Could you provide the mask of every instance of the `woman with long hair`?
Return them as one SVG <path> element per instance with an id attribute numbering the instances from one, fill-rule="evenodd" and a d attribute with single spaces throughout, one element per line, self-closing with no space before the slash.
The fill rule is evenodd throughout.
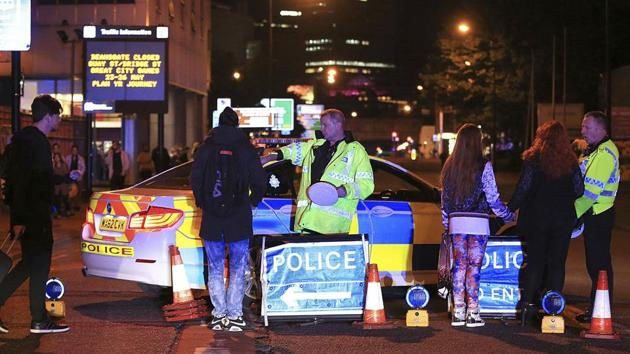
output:
<path id="1" fill-rule="evenodd" d="M 522 154 L 523 162 L 521 175 L 516 189 L 509 204 L 510 211 L 519 209 L 518 228 L 526 243 L 527 265 L 523 270 L 524 289 L 521 298 L 521 322 L 523 326 L 537 314 L 537 307 L 533 304 L 537 291 L 542 287 L 547 290 L 561 291 L 564 285 L 565 265 L 572 230 L 576 222 L 576 214 L 574 206 L 575 199 L 584 193 L 584 185 L 577 159 L 564 126 L 559 121 L 547 121 L 537 129 L 533 145 Z"/>
<path id="2" fill-rule="evenodd" d="M 480 129 L 472 124 L 464 124 L 458 131 L 454 151 L 446 161 L 442 170 L 441 179 L 443 188 L 441 205 L 443 225 L 452 239 L 453 249 L 453 276 L 452 285 L 453 301 L 452 326 L 482 327 L 485 322 L 481 319 L 478 300 L 479 292 L 479 275 L 487 241 L 490 234 L 489 215 L 491 211 L 506 221 L 512 221 L 513 215 L 500 199 L 491 163 L 484 160 L 482 153 L 482 137 Z"/>

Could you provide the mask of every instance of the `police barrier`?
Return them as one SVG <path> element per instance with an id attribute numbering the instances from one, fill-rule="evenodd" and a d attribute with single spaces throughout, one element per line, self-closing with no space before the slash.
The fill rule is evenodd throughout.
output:
<path id="1" fill-rule="evenodd" d="M 364 235 L 322 236 L 295 235 L 291 236 L 264 236 L 262 242 L 261 273 L 262 295 L 262 308 L 261 313 L 267 326 L 269 320 L 297 320 L 322 318 L 361 319 L 364 303 L 365 277 L 367 258 L 367 241 Z"/>
<path id="2" fill-rule="evenodd" d="M 491 237 L 487 244 L 480 275 L 479 301 L 481 314 L 485 317 L 514 317 L 516 313 L 518 302 L 520 299 L 521 289 L 519 286 L 519 277 L 521 270 L 524 266 L 524 255 L 522 247 L 522 243 L 518 237 L 505 237 Z"/>

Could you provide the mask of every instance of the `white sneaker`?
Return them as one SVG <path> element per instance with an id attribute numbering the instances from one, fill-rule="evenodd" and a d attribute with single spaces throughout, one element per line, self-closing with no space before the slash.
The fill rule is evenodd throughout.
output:
<path id="1" fill-rule="evenodd" d="M 485 325 L 485 321 L 481 318 L 479 311 L 480 310 L 477 310 L 472 312 L 468 312 L 466 318 L 466 324 L 465 322 L 466 327 L 480 327 Z"/>
<path id="2" fill-rule="evenodd" d="M 464 326 L 466 323 L 466 318 L 465 309 L 461 308 L 463 309 L 454 309 L 452 313 L 452 318 L 451 325 L 454 326 Z"/>
<path id="3" fill-rule="evenodd" d="M 242 316 L 240 316 L 234 319 L 227 318 L 227 324 L 226 322 L 225 330 L 231 332 L 241 332 L 247 329 L 247 325 Z"/>

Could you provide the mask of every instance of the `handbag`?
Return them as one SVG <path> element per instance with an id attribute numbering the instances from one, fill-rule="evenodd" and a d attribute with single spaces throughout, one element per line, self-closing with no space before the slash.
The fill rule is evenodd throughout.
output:
<path id="1" fill-rule="evenodd" d="M 4 278 L 9 272 L 12 266 L 12 259 L 9 254 L 18 237 L 12 237 L 12 233 L 10 231 L 0 247 L 0 284 Z M 6 244 L 11 238 L 10 244 L 5 253 L 3 250 Z"/>
<path id="2" fill-rule="evenodd" d="M 440 245 L 438 263 L 438 274 L 437 291 L 439 296 L 444 299 L 447 299 L 452 289 L 452 266 L 453 262 L 452 251 L 452 239 L 449 233 L 445 231 L 442 235 L 442 239 Z"/>

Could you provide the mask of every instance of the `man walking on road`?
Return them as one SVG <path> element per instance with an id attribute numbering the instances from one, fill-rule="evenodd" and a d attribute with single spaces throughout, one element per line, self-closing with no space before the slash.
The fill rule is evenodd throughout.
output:
<path id="1" fill-rule="evenodd" d="M 26 279 L 30 277 L 29 288 L 30 310 L 32 318 L 30 333 L 55 333 L 69 331 L 69 326 L 53 323 L 48 316 L 45 307 L 45 285 L 50 269 L 53 245 L 52 222 L 51 216 L 53 197 L 53 169 L 51 155 L 51 147 L 46 135 L 56 129 L 60 122 L 61 105 L 56 99 L 48 95 L 43 95 L 35 98 L 31 106 L 32 110 L 33 125 L 23 129 L 13 136 L 11 146 L 10 165 L 7 175 L 7 201 L 10 206 L 10 214 L 13 237 L 18 237 L 21 245 L 22 259 L 6 276 L 0 285 L 0 307 Z M 0 320 L 0 332 L 7 333 L 8 329 Z"/>
<path id="2" fill-rule="evenodd" d="M 606 115 L 602 112 L 594 111 L 585 114 L 582 123 L 581 133 L 588 143 L 588 147 L 584 154 L 585 158 L 580 164 L 585 186 L 584 195 L 575 201 L 576 214 L 578 218 L 583 217 L 584 223 L 584 238 L 587 270 L 592 281 L 592 287 L 590 297 L 590 306 L 584 313 L 575 317 L 579 322 L 586 323 L 590 322 L 597 285 L 598 271 L 607 270 L 610 299 L 612 304 L 613 290 L 613 273 L 610 249 L 611 240 L 615 217 L 614 203 L 618 188 L 620 177 L 618 149 L 608 136 Z"/>
<path id="3" fill-rule="evenodd" d="M 263 198 L 266 187 L 266 175 L 262 167 L 257 154 L 245 135 L 238 127 L 238 116 L 229 106 L 220 115 L 218 127 L 212 130 L 209 136 L 196 153 L 191 172 L 191 185 L 197 206 L 203 210 L 200 232 L 206 252 L 208 264 L 208 287 L 213 308 L 209 329 L 239 332 L 247 328 L 243 318 L 242 303 L 245 290 L 245 272 L 249 264 L 249 242 L 253 235 L 252 218 L 252 206 L 257 206 Z M 229 287 L 225 290 L 224 275 L 225 246 L 229 247 Z"/>
<path id="4" fill-rule="evenodd" d="M 321 132 L 325 138 L 292 144 L 281 148 L 278 152 L 261 157 L 262 164 L 275 160 L 291 160 L 294 165 L 303 167 L 294 226 L 295 230 L 309 233 L 330 234 L 351 232 L 351 226 L 356 223 L 356 213 L 359 200 L 367 198 L 374 191 L 374 179 L 369 157 L 363 146 L 344 133 L 344 124 L 345 118 L 342 112 L 336 109 L 328 109 L 321 113 Z M 313 184 L 321 181 L 328 182 L 336 187 L 338 199 L 333 205 L 319 205 L 310 200 L 306 190 Z"/>

